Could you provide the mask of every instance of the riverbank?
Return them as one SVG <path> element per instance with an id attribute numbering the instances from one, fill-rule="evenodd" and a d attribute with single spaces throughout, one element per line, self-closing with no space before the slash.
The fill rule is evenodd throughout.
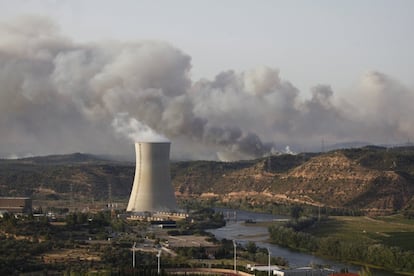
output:
<path id="1" fill-rule="evenodd" d="M 208 231 L 216 236 L 217 239 L 226 239 L 235 240 L 243 244 L 251 241 L 255 242 L 258 247 L 269 248 L 272 256 L 279 256 L 285 258 L 289 263 L 289 267 L 300 267 L 312 265 L 320 265 L 330 267 L 338 271 L 342 269 L 346 269 L 351 272 L 358 272 L 362 269 L 361 265 L 348 263 L 349 262 L 334 261 L 329 258 L 316 256 L 308 253 L 300 252 L 279 246 L 269 242 L 269 234 L 267 226 L 269 222 L 273 223 L 278 220 L 287 218 L 286 216 L 282 216 L 229 209 L 218 209 L 217 207 L 216 211 L 231 214 L 236 214 L 237 220 L 229 220 L 224 227 Z M 389 276 L 404 275 L 381 270 L 371 269 L 375 276 Z M 244 223 L 249 219 L 257 223 Z"/>
<path id="2" fill-rule="evenodd" d="M 365 264 L 363 266 L 378 267 L 385 270 L 392 271 L 398 275 L 414 275 L 414 252 L 411 251 L 414 240 L 413 236 L 404 240 L 396 239 L 400 236 L 409 233 L 414 233 L 414 226 L 413 221 L 394 216 L 373 218 L 369 217 L 346 217 L 342 216 L 325 218 L 319 221 L 315 220 L 313 224 L 298 229 L 294 227 L 297 223 L 286 225 L 273 226 L 269 228 L 271 241 L 277 244 L 307 252 L 311 252 L 319 256 L 326 256 L 349 263 Z"/>

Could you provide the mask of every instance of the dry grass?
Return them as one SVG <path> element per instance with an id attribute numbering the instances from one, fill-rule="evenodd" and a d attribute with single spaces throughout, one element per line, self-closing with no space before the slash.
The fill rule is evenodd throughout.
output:
<path id="1" fill-rule="evenodd" d="M 90 252 L 88 248 L 84 248 L 70 249 L 66 249 L 51 251 L 47 253 L 42 255 L 41 257 L 45 263 L 68 263 L 82 261 L 99 261 L 102 259 L 96 253 L 92 252 Z"/>

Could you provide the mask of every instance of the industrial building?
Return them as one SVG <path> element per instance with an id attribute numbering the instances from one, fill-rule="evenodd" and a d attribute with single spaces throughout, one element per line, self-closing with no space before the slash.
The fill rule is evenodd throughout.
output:
<path id="1" fill-rule="evenodd" d="M 135 142 L 136 164 L 134 180 L 129 202 L 127 207 L 127 211 L 136 213 L 143 212 L 171 212 L 177 210 L 176 200 L 170 177 L 170 162 L 169 158 L 170 150 L 170 142 Z"/>
<path id="2" fill-rule="evenodd" d="M 32 212 L 32 202 L 31 198 L 27 197 L 0 197 L 0 210 L 2 211 L 6 211 L 10 213 L 19 214 L 28 214 Z"/>
<path id="3" fill-rule="evenodd" d="M 309 267 L 304 267 L 302 268 L 291 269 L 281 270 L 275 270 L 273 271 L 273 275 L 284 276 L 328 276 L 333 274 L 334 272 L 333 270 L 325 268 L 321 269 L 317 269 Z"/>

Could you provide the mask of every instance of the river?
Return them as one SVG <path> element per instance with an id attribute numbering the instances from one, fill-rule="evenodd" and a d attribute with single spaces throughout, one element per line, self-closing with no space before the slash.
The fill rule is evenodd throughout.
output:
<path id="1" fill-rule="evenodd" d="M 357 272 L 361 270 L 361 267 L 342 263 L 329 260 L 312 255 L 291 250 L 272 244 L 268 242 L 269 234 L 266 227 L 256 226 L 253 224 L 245 225 L 245 220 L 250 220 L 258 222 L 265 221 L 285 220 L 289 217 L 283 216 L 250 212 L 239 210 L 216 208 L 216 211 L 224 213 L 225 218 L 229 219 L 224 227 L 221 228 L 208 230 L 211 233 L 215 235 L 217 239 L 223 239 L 236 240 L 237 243 L 244 244 L 250 241 L 255 242 L 257 246 L 261 247 L 268 248 L 272 256 L 279 256 L 285 258 L 289 263 L 291 268 L 308 266 L 312 264 L 328 265 L 329 266 L 337 271 L 346 268 L 351 272 Z M 391 272 L 372 270 L 374 276 L 394 276 L 399 275 Z"/>

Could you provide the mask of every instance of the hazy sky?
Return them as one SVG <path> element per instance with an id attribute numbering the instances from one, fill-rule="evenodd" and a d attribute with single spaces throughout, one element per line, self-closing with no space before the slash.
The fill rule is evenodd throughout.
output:
<path id="1" fill-rule="evenodd" d="M 258 157 L 282 151 L 320 150 L 322 139 L 327 147 L 334 144 L 359 141 L 377 144 L 399 144 L 414 140 L 413 108 L 414 96 L 414 0 L 282 1 L 140 1 L 44 0 L 0 1 L 0 157 L 78 152 L 85 152 L 133 156 L 133 141 L 170 139 L 173 143 L 172 158 L 233 160 Z"/>
<path id="2" fill-rule="evenodd" d="M 324 0 L 302 1 L 245 1 L 241 0 L 213 1 L 144 1 L 60 0 L 18 1 L 0 0 L 0 17 L 4 19 L 23 14 L 38 14 L 52 17 L 58 22 L 63 33 L 78 41 L 94 41 L 103 39 L 126 40 L 165 40 L 190 55 L 192 59 L 191 75 L 194 81 L 204 77 L 211 78 L 223 70 L 248 70 L 260 65 L 264 65 L 279 69 L 282 77 L 292 81 L 303 93 L 307 93 L 311 87 L 319 83 L 329 83 L 335 91 L 342 92 L 353 86 L 361 74 L 371 70 L 379 71 L 392 76 L 409 86 L 414 86 L 414 37 L 413 33 L 414 21 L 414 0 L 356 0 L 340 1 Z"/>

